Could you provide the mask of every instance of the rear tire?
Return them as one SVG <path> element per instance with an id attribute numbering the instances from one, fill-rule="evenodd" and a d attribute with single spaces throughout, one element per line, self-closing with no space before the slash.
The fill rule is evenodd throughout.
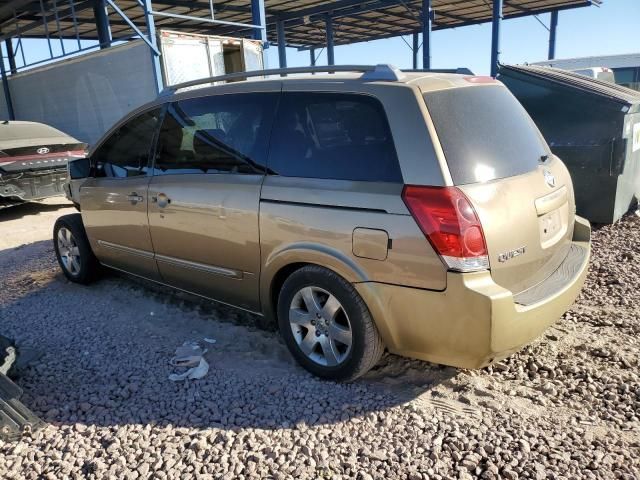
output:
<path id="1" fill-rule="evenodd" d="M 366 373 L 378 362 L 384 351 L 384 346 L 367 306 L 351 284 L 331 270 L 315 265 L 309 265 L 292 273 L 283 284 L 278 301 L 278 322 L 281 334 L 288 348 L 300 365 L 313 374 L 325 379 L 340 381 L 351 381 Z"/>
<path id="2" fill-rule="evenodd" d="M 91 248 L 83 224 L 81 214 L 70 214 L 58 218 L 54 226 L 53 237 L 54 248 L 58 262 L 65 276 L 72 282 L 83 284 L 88 284 L 97 277 L 99 270 L 99 264 Z"/>

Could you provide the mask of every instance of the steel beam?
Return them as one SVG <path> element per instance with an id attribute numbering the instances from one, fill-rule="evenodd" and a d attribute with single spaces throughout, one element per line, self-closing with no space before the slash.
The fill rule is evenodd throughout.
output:
<path id="1" fill-rule="evenodd" d="M 71 16 L 75 17 L 78 12 L 92 8 L 92 0 L 86 0 L 77 4 L 76 4 L 70 8 L 60 12 L 58 12 L 58 17 L 61 19 Z M 33 18 L 31 22 L 25 25 L 21 24 L 19 28 L 20 34 L 23 38 L 36 38 L 43 39 L 42 35 L 31 36 L 26 34 L 30 31 L 43 25 L 43 22 L 41 18 Z M 0 40 L 4 40 L 15 37 L 15 32 L 2 32 L 0 35 Z M 28 16 L 21 15 L 20 19 L 28 19 Z M 19 26 L 14 16 L 14 21 L 16 28 Z M 83 23 L 89 23 L 88 21 Z"/>
<path id="2" fill-rule="evenodd" d="M 277 24 L 278 50 L 279 64 L 280 68 L 287 68 L 286 38 L 285 37 L 285 25 L 284 21 L 278 21 Z"/>
<path id="3" fill-rule="evenodd" d="M 431 69 L 431 43 L 432 15 L 431 0 L 422 0 L 422 14 L 421 18 L 422 22 L 423 46 L 423 69 Z"/>
<path id="4" fill-rule="evenodd" d="M 320 2 L 318 5 L 283 13 L 278 17 L 286 20 L 293 19 L 301 19 L 315 15 L 331 15 L 333 16 L 341 14 L 340 9 L 352 8 L 360 13 L 382 8 L 387 8 L 402 4 L 407 0 L 337 0 L 339 1 Z"/>
<path id="5" fill-rule="evenodd" d="M 153 17 L 153 12 L 151 2 L 151 0 L 144 0 L 144 4 L 140 3 L 143 8 L 143 14 L 148 31 L 147 35 L 144 34 L 133 21 L 129 18 L 125 12 L 118 7 L 114 0 L 106 0 L 111 7 L 142 40 L 158 55 L 161 55 L 157 47 L 157 43 L 155 33 L 155 25 Z M 151 30 L 153 30 L 153 39 L 151 35 Z"/>
<path id="6" fill-rule="evenodd" d="M 353 13 L 363 13 L 369 11 L 409 4 L 411 0 L 330 0 L 332 1 L 316 2 L 314 6 L 282 12 L 266 17 L 266 25 L 275 24 L 280 19 L 288 21 L 296 19 L 300 20 L 313 16 L 322 16 L 329 13 L 335 18 L 346 15 L 342 11 L 351 8 Z M 193 9 L 198 8 L 209 9 L 209 2 L 205 0 L 154 0 L 154 3 L 159 5 L 187 7 Z M 231 5 L 217 0 L 214 2 L 216 13 L 225 11 L 243 13 L 249 13 L 250 8 L 238 5 Z M 595 5 L 600 5 L 600 0 L 582 0 L 574 4 L 567 5 L 560 8 L 576 8 Z M 516 4 L 510 4 L 514 9 L 518 10 L 520 16 L 527 16 L 542 12 L 531 8 L 525 8 Z M 523 3 L 536 3 L 533 0 Z M 282 2 L 282 6 L 286 6 L 286 2 Z M 317 21 L 317 19 L 310 18 L 311 21 Z M 447 16 L 455 18 L 452 14 Z M 397 12 L 390 15 L 398 15 Z M 441 15 L 445 15 L 444 11 Z"/>
<path id="7" fill-rule="evenodd" d="M 413 69 L 416 70 L 418 69 L 418 61 L 419 39 L 419 34 L 415 31 L 412 36 L 413 40 L 412 47 L 412 61 Z"/>
<path id="8" fill-rule="evenodd" d="M 551 12 L 551 17 L 549 31 L 549 38 L 548 59 L 552 61 L 555 57 L 556 47 L 556 39 L 558 20 L 558 15 L 559 15 L 557 10 Z"/>
<path id="9" fill-rule="evenodd" d="M 329 13 L 334 19 L 349 17 L 383 8 L 385 8 L 402 5 L 406 0 L 376 0 L 372 1 L 360 0 L 347 0 L 349 1 L 327 2 L 320 7 L 314 7 L 306 9 L 297 10 L 293 12 L 284 12 L 277 15 L 269 15 L 266 19 L 267 25 L 276 24 L 278 20 L 284 20 L 289 27 L 305 25 L 310 23 L 323 22 Z M 221 35 L 233 36 L 243 29 L 227 29 L 222 32 Z M 316 12 L 312 14 L 305 14 L 305 12 Z M 391 15 L 397 16 L 399 14 L 395 13 Z M 341 8 L 335 11 L 334 8 Z"/>
<path id="10" fill-rule="evenodd" d="M 50 58 L 53 58 L 54 55 L 51 43 L 48 26 L 48 21 L 45 10 L 43 0 L 40 0 L 39 4 L 40 6 L 40 12 L 43 26 L 45 34 L 45 38 L 47 42 L 49 53 Z"/>
<path id="11" fill-rule="evenodd" d="M 154 18 L 152 13 L 153 9 L 152 0 L 142 0 L 145 20 L 147 29 L 148 41 L 150 47 L 150 51 L 153 71 L 158 93 L 160 93 L 164 88 L 160 59 L 160 54 L 158 49 L 156 31 Z"/>
<path id="12" fill-rule="evenodd" d="M 316 66 L 316 61 L 315 50 L 316 49 L 312 48 L 309 50 L 310 56 L 310 66 Z"/>
<path id="13" fill-rule="evenodd" d="M 260 40 L 263 44 L 263 48 L 268 48 L 267 36 L 266 29 L 266 18 L 265 5 L 264 0 L 251 0 L 252 23 L 259 26 L 259 28 L 254 28 L 253 33 L 253 39 Z"/>
<path id="14" fill-rule="evenodd" d="M 4 55 L 2 47 L 2 43 L 0 43 L 0 74 L 2 78 L 2 82 L 7 110 L 9 116 L 9 120 L 15 120 L 15 116 L 12 101 L 7 74 L 4 61 Z"/>
<path id="15" fill-rule="evenodd" d="M 159 16 L 188 21 L 218 25 L 238 27 L 242 28 L 261 29 L 260 25 L 249 24 L 237 22 L 226 21 L 200 17 L 196 17 L 188 15 L 179 14 L 171 13 L 166 11 L 162 11 L 152 10 L 150 13 L 155 16 Z"/>
<path id="16" fill-rule="evenodd" d="M 492 17 L 492 34 L 491 57 L 491 61 L 490 72 L 492 77 L 496 77 L 500 59 L 500 29 L 503 16 L 503 0 L 493 0 Z"/>
<path id="17" fill-rule="evenodd" d="M 111 36 L 107 8 L 105 0 L 94 0 L 93 8 L 99 43 L 101 49 L 107 48 L 111 46 Z"/>
<path id="18" fill-rule="evenodd" d="M 333 20 L 331 16 L 327 15 L 325 19 L 326 25 L 326 43 L 327 53 L 328 65 L 335 65 L 334 44 L 334 37 Z"/>
<path id="19" fill-rule="evenodd" d="M 379 40 L 396 37 L 402 35 L 408 35 L 414 32 L 415 28 L 407 27 L 406 31 L 398 31 L 397 33 L 376 35 L 372 35 L 360 40 L 351 40 L 347 37 L 343 37 L 341 41 L 335 43 L 335 45 L 343 45 L 353 43 L 368 41 Z M 435 22 L 432 22 L 432 31 L 437 31 L 468 26 L 486 24 L 492 19 L 484 19 L 467 21 L 456 25 L 447 25 Z M 585 4 L 569 5 L 558 7 L 543 9 L 535 11 L 536 15 L 546 14 L 556 10 L 571 10 L 596 4 L 586 3 Z M 300 51 L 306 51 L 312 48 L 324 48 L 324 43 L 303 43 L 296 44 L 290 41 L 290 46 L 295 46 Z M 503 15 L 503 19 L 511 19 L 529 17 L 534 13 L 528 13 L 518 12 L 518 13 Z M 452 15 L 446 15 L 443 13 L 437 13 L 436 17 L 440 18 Z M 294 25 L 297 23 L 287 21 L 288 25 Z"/>
<path id="20" fill-rule="evenodd" d="M 7 50 L 7 54 L 10 68 L 11 75 L 17 73 L 17 68 L 15 58 L 15 54 L 13 46 L 12 39 L 7 39 L 5 42 Z"/>

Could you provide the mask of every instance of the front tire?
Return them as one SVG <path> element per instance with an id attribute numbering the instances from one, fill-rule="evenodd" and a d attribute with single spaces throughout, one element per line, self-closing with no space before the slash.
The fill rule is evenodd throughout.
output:
<path id="1" fill-rule="evenodd" d="M 332 271 L 319 266 L 309 265 L 296 271 L 284 282 L 278 298 L 278 321 L 281 334 L 287 346 L 300 365 L 313 374 L 326 379 L 341 381 L 351 381 L 366 373 L 378 362 L 384 350 L 384 346 L 368 309 L 365 303 L 350 283 Z"/>
<path id="2" fill-rule="evenodd" d="M 99 268 L 99 264 L 92 250 L 85 232 L 80 214 L 70 214 L 58 218 L 54 226 L 53 238 L 54 248 L 58 262 L 65 276 L 72 282 L 83 284 L 87 284 L 94 280 L 97 275 Z"/>

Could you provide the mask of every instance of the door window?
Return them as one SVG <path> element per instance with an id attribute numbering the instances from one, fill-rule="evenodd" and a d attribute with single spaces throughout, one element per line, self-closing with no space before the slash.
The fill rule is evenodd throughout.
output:
<path id="1" fill-rule="evenodd" d="M 96 176 L 103 177 L 124 178 L 143 175 L 147 175 L 149 155 L 153 138 L 158 127 L 161 108 L 153 110 L 140 114 L 117 129 L 96 151 L 93 156 L 96 168 Z"/>
<path id="2" fill-rule="evenodd" d="M 294 92 L 283 94 L 272 140 L 268 166 L 270 171 L 281 176 L 361 181 L 402 182 L 402 176 L 386 115 L 379 101 L 368 95 L 333 93 L 313 93 Z"/>
<path id="3" fill-rule="evenodd" d="M 174 103 L 169 106 L 160 132 L 154 170 L 154 175 L 209 173 L 231 173 L 242 174 L 263 173 L 269 136 L 278 99 L 279 93 L 251 93 L 249 94 L 231 94 L 189 99 Z"/>

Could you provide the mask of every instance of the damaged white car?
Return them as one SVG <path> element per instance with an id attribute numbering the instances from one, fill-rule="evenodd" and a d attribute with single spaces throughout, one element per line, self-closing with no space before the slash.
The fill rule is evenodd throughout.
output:
<path id="1" fill-rule="evenodd" d="M 87 145 L 68 135 L 50 126 L 41 123 L 21 121 L 1 121 L 0 126 L 0 209 L 29 201 L 36 201 L 65 194 L 64 187 L 67 177 L 67 164 L 71 160 L 85 157 Z"/>

